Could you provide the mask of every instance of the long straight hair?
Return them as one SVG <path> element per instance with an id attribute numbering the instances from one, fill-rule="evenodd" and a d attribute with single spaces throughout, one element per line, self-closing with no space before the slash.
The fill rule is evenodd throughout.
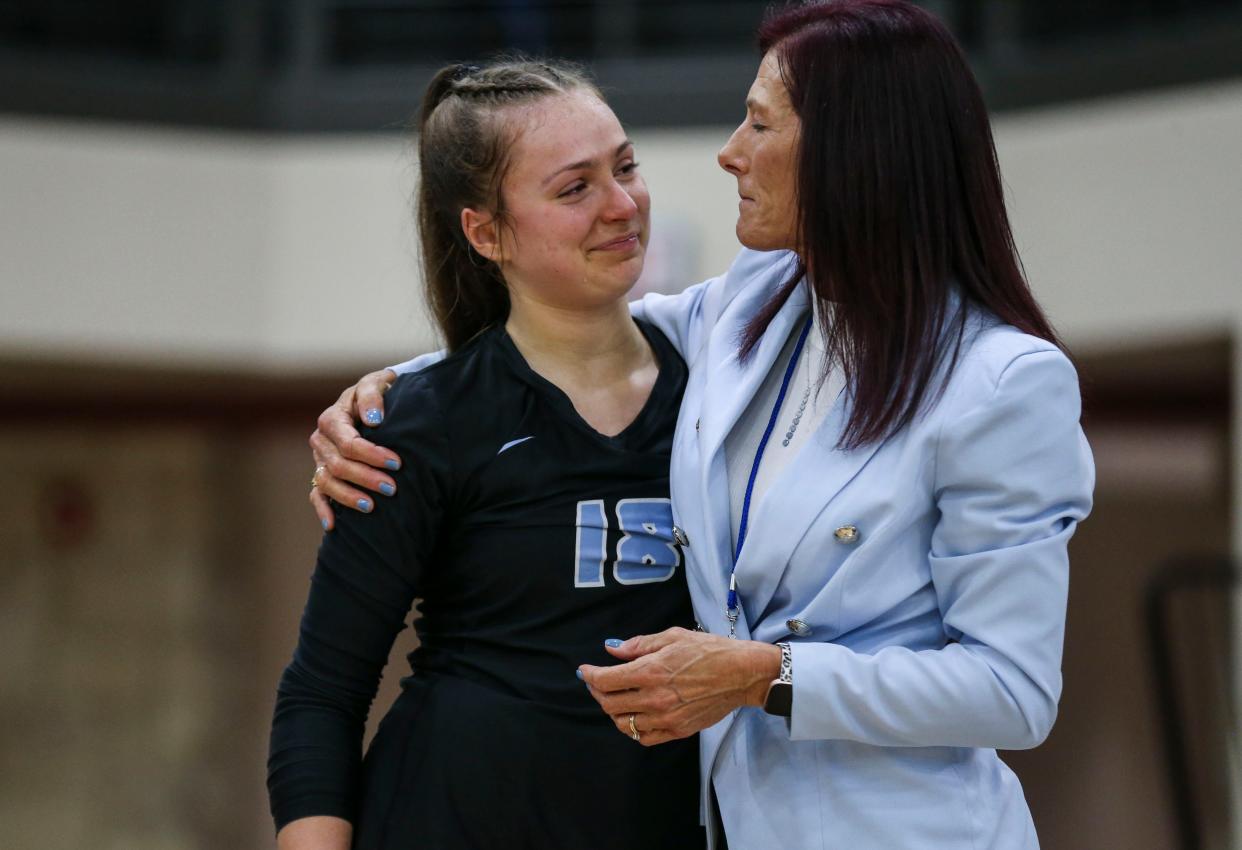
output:
<path id="1" fill-rule="evenodd" d="M 834 0 L 772 10 L 758 30 L 761 54 L 773 51 L 802 129 L 796 162 L 798 257 L 795 273 L 742 333 L 742 355 L 749 355 L 779 309 L 804 276 L 830 325 L 825 329 L 830 368 L 842 368 L 853 404 L 840 446 L 853 448 L 883 440 L 905 426 L 941 393 L 960 351 L 970 306 L 979 307 L 1019 330 L 1062 345 L 1027 285 L 1010 229 L 992 134 L 981 91 L 957 42 L 937 18 L 910 2 L 899 0 Z"/>

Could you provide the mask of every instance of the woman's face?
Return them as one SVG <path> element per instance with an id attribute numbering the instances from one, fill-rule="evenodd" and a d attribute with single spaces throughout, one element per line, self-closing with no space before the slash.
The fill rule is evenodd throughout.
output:
<path id="1" fill-rule="evenodd" d="M 740 199 L 736 233 L 739 240 L 746 247 L 758 250 L 797 249 L 796 172 L 800 123 L 781 77 L 775 52 L 770 50 L 763 60 L 747 97 L 745 119 L 718 154 L 718 163 L 737 179 Z"/>
<path id="2" fill-rule="evenodd" d="M 546 98 L 511 114 L 516 136 L 501 190 L 507 211 L 506 225 L 500 227 L 487 213 L 463 210 L 462 224 L 478 251 L 498 263 L 513 296 L 565 309 L 592 308 L 624 297 L 641 274 L 649 232 L 649 194 L 637 167 L 633 146 L 610 108 L 589 92 L 577 91 Z"/>

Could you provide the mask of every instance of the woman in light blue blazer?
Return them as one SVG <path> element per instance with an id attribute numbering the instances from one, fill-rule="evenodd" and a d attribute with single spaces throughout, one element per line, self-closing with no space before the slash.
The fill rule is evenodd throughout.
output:
<path id="1" fill-rule="evenodd" d="M 1081 428 L 1077 375 L 1024 282 L 1007 221 L 990 129 L 979 90 L 956 43 L 934 16 L 903 0 L 845 0 L 787 8 L 767 20 L 759 33 L 764 59 L 747 99 L 747 117 L 720 153 L 720 164 L 739 181 L 738 239 L 747 247 L 727 273 L 671 298 L 649 296 L 635 308 L 674 341 L 691 369 L 674 446 L 672 485 L 674 519 L 700 630 L 604 638 L 621 664 L 578 671 L 620 732 L 647 746 L 701 732 L 704 812 L 712 846 L 746 850 L 811 847 L 850 850 L 1033 848 L 1039 846 L 1019 782 L 994 751 L 1039 745 L 1053 725 L 1058 700 L 1068 573 L 1067 542 L 1090 509 L 1094 467 Z M 355 436 L 339 408 L 321 418 L 317 460 Z M 356 394 L 366 411 L 376 408 L 378 372 Z M 335 469 L 365 483 L 378 473 L 336 462 Z M 353 456 L 378 466 L 384 455 L 364 444 Z"/>

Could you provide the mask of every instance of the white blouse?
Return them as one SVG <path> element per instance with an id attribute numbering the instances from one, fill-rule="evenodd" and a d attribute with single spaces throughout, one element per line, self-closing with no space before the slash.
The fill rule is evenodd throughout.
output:
<path id="1" fill-rule="evenodd" d="M 823 319 L 816 300 L 812 298 L 815 309 L 815 325 L 811 328 L 792 377 L 757 473 L 751 499 L 750 515 L 752 519 L 763 497 L 804 445 L 813 436 L 836 401 L 845 384 L 839 368 L 833 368 L 821 385 L 820 380 L 827 355 L 824 342 Z M 730 493 L 732 538 L 735 549 L 747 485 L 756 453 L 769 419 L 803 324 L 799 322 L 795 326 L 780 355 L 775 361 L 759 390 L 726 438 L 724 443 Z M 818 439 L 831 439 L 830 435 L 820 435 Z"/>

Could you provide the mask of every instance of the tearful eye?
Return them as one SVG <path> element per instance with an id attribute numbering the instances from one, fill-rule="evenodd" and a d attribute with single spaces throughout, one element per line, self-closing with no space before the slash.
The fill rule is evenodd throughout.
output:
<path id="1" fill-rule="evenodd" d="M 569 197 L 581 193 L 586 187 L 586 183 L 577 183 L 565 190 L 557 196 L 558 198 Z"/>

